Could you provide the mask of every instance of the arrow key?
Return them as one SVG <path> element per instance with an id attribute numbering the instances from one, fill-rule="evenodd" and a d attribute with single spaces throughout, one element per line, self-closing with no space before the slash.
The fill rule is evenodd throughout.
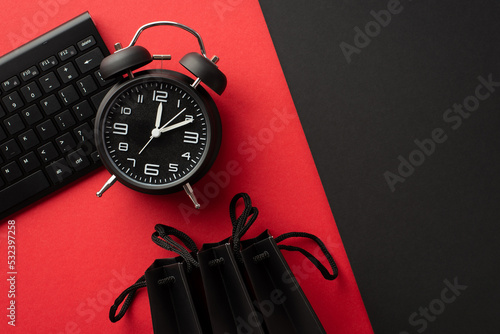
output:
<path id="1" fill-rule="evenodd" d="M 78 67 L 81 72 L 84 73 L 89 71 L 94 68 L 99 67 L 101 62 L 104 57 L 100 49 L 99 48 L 95 48 L 89 52 L 79 57 L 75 60 Z"/>

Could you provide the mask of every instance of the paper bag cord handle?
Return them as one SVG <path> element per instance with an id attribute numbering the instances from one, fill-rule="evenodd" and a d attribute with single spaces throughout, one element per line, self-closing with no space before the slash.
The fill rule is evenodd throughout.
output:
<path id="1" fill-rule="evenodd" d="M 174 236 L 176 237 L 183 242 L 186 247 L 193 252 L 198 252 L 198 249 L 195 242 L 186 234 L 183 232 L 173 227 L 161 224 L 156 224 L 155 229 L 159 236 L 163 238 L 166 236 Z"/>
<path id="2" fill-rule="evenodd" d="M 113 305 L 112 305 L 110 309 L 109 316 L 110 321 L 114 323 L 120 320 L 124 316 L 126 312 L 133 300 L 135 294 L 137 290 L 141 288 L 146 287 L 146 282 L 144 274 L 132 285 L 124 290 L 115 301 Z M 123 301 L 123 305 L 117 315 L 116 312 L 119 306 Z"/>
<path id="3" fill-rule="evenodd" d="M 332 256 L 324 244 L 321 239 L 314 235 L 308 233 L 302 232 L 289 232 L 291 233 L 286 233 L 276 238 L 275 239 L 276 243 L 279 243 L 284 240 L 289 238 L 296 237 L 301 237 L 308 238 L 312 240 L 317 243 L 323 253 L 328 261 L 332 270 L 331 274 L 327 269 L 319 260 L 306 250 L 299 247 L 287 245 L 278 245 L 279 249 L 290 251 L 297 251 L 301 253 L 312 262 L 321 273 L 325 279 L 330 280 L 334 280 L 338 275 L 338 269 L 336 264 Z"/>
<path id="4" fill-rule="evenodd" d="M 194 267 L 199 267 L 199 264 L 194 258 L 188 250 L 197 253 L 198 249 L 196 245 L 192 239 L 186 234 L 172 227 L 160 224 L 157 224 L 155 227 L 156 232 L 152 233 L 152 241 L 156 244 L 163 248 L 174 252 L 178 254 L 185 260 L 187 267 L 187 272 L 191 272 Z M 177 242 L 172 239 L 171 236 L 177 237 L 187 248 L 187 249 Z"/>
<path id="5" fill-rule="evenodd" d="M 257 208 L 252 206 L 251 200 L 249 195 L 245 193 L 240 193 L 235 195 L 231 201 L 229 209 L 231 221 L 233 226 L 232 236 L 231 239 L 233 246 L 233 250 L 237 260 L 242 263 L 243 261 L 242 256 L 240 253 L 240 240 L 256 220 L 259 212 Z M 236 217 L 236 206 L 239 199 L 243 199 L 244 203 L 244 207 L 243 211 L 240 216 Z"/>

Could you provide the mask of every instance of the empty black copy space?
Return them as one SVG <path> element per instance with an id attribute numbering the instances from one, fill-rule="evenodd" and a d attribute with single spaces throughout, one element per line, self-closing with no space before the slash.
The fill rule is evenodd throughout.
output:
<path id="1" fill-rule="evenodd" d="M 332 209 L 375 333 L 495 333 L 498 328 L 496 316 L 499 310 L 498 260 L 500 256 L 499 192 L 500 148 L 500 6 L 497 1 L 405 0 L 340 0 L 336 1 L 260 0 L 261 6 Z"/>

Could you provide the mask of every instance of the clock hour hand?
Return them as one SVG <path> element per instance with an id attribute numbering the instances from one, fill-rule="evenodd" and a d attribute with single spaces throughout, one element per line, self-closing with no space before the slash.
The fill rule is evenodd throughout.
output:
<path id="1" fill-rule="evenodd" d="M 177 128 L 184 126 L 184 125 L 192 123 L 195 120 L 193 119 L 190 119 L 183 121 L 170 126 L 164 127 L 163 126 L 160 130 L 161 133 L 166 133 L 164 132 L 170 131 Z"/>
<path id="2" fill-rule="evenodd" d="M 155 127 L 152 131 L 152 133 L 149 140 L 148 141 L 140 151 L 138 154 L 141 154 L 144 150 L 154 138 L 158 138 L 160 135 L 159 127 L 161 122 L 162 115 L 162 111 L 163 107 L 161 101 L 160 103 L 157 110 L 157 111 L 155 123 Z"/>
<path id="3" fill-rule="evenodd" d="M 162 108 L 162 103 L 160 102 L 159 106 L 158 106 L 156 118 L 155 124 L 155 128 L 158 129 L 160 126 L 160 124 L 162 116 L 162 112 L 163 106 Z"/>

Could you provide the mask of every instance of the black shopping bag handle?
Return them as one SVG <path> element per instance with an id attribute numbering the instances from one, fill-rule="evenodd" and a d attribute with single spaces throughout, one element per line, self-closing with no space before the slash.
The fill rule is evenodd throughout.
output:
<path id="1" fill-rule="evenodd" d="M 229 242 L 233 245 L 233 251 L 236 259 L 241 263 L 243 263 L 243 259 L 240 251 L 241 245 L 240 240 L 256 220 L 259 212 L 257 208 L 252 206 L 251 200 L 249 195 L 245 193 L 239 193 L 234 196 L 230 203 L 229 210 L 230 214 L 230 218 L 233 226 L 232 235 Z M 236 206 L 239 199 L 243 199 L 244 203 L 244 208 L 242 213 L 237 218 L 236 213 Z"/>
<path id="2" fill-rule="evenodd" d="M 256 220 L 259 212 L 257 208 L 252 206 L 251 199 L 249 195 L 245 193 L 239 193 L 231 200 L 229 209 L 231 221 L 233 226 L 232 236 L 230 239 L 232 243 L 235 257 L 239 262 L 243 263 L 243 259 L 240 250 L 241 245 L 240 240 Z M 338 275 L 338 268 L 331 254 L 320 238 L 312 234 L 304 232 L 288 232 L 274 239 L 277 244 L 289 238 L 298 237 L 308 238 L 316 242 L 332 268 L 332 273 L 313 255 L 304 249 L 299 247 L 287 245 L 278 245 L 279 249 L 290 251 L 297 251 L 301 253 L 312 262 L 321 273 L 326 280 L 334 280 Z M 237 203 L 242 198 L 244 202 L 244 208 L 240 216 L 236 217 L 236 207 Z M 254 260 L 259 261 L 263 260 L 270 255 L 265 252 L 256 256 Z"/>
<path id="3" fill-rule="evenodd" d="M 187 267 L 187 273 L 191 272 L 193 267 L 199 267 L 199 265 L 192 255 L 188 250 L 194 253 L 198 253 L 198 249 L 194 241 L 185 233 L 170 226 L 159 224 L 155 225 L 155 231 L 152 235 L 152 241 L 159 246 L 167 250 L 172 251 L 178 254 L 185 260 Z M 171 236 L 174 236 L 181 240 L 185 247 L 173 240 Z"/>
<path id="4" fill-rule="evenodd" d="M 284 245 L 278 245 L 278 248 L 282 250 L 293 251 L 297 251 L 301 253 L 309 259 L 316 267 L 321 273 L 325 279 L 330 280 L 334 280 L 338 275 L 338 269 L 333 257 L 321 239 L 314 235 L 309 233 L 303 232 L 288 232 L 290 233 L 285 233 L 275 238 L 277 244 L 289 238 L 296 237 L 301 237 L 310 239 L 314 241 L 320 248 L 323 254 L 324 254 L 332 269 L 332 273 L 330 273 L 326 267 L 313 255 L 304 249 L 296 246 Z M 254 261 L 260 261 L 266 258 L 265 252 L 254 257 Z"/>
<path id="5" fill-rule="evenodd" d="M 110 321 L 114 323 L 120 320 L 124 316 L 132 301 L 134 297 L 137 290 L 146 286 L 145 276 L 143 275 L 132 285 L 124 290 L 117 298 L 114 303 L 110 308 L 109 317 Z M 115 314 L 119 306 L 123 302 L 123 306 L 121 308 L 118 314 Z M 125 297 L 126 299 L 124 303 L 124 302 Z"/>
<path id="6" fill-rule="evenodd" d="M 169 226 L 161 224 L 157 224 L 155 227 L 155 231 L 152 235 L 152 239 L 154 243 L 167 250 L 172 251 L 180 255 L 185 260 L 187 267 L 187 271 L 190 272 L 193 266 L 198 267 L 198 263 L 189 252 L 188 249 L 196 253 L 198 249 L 195 243 L 188 235 L 181 231 Z M 125 314 L 132 302 L 136 292 L 138 289 L 146 287 L 146 282 L 145 275 L 142 275 L 136 282 L 126 289 L 119 295 L 110 309 L 109 316 L 110 321 L 114 323 L 120 320 Z M 173 240 L 171 236 L 177 237 L 186 247 Z M 118 308 L 123 301 L 123 305 L 117 315 L 116 313 Z M 160 283 L 165 285 L 169 281 L 165 281 Z"/>

